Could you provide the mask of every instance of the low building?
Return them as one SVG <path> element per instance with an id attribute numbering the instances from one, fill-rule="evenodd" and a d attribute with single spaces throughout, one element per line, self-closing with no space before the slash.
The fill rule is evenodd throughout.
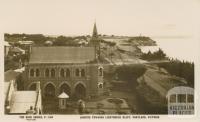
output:
<path id="1" fill-rule="evenodd" d="M 41 97 L 39 92 L 37 91 L 15 91 L 12 96 L 12 98 L 10 108 L 9 114 L 28 114 L 28 111 L 32 110 L 33 112 L 34 110 L 33 114 L 42 114 L 42 110 Z"/>

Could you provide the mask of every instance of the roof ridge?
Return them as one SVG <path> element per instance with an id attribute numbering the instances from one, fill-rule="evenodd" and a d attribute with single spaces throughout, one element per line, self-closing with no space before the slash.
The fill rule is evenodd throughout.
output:
<path id="1" fill-rule="evenodd" d="M 31 52 L 30 57 L 29 63 L 85 63 L 89 61 L 91 61 L 95 59 L 95 48 L 93 47 L 73 47 L 61 46 L 57 46 L 55 47 L 33 47 Z"/>

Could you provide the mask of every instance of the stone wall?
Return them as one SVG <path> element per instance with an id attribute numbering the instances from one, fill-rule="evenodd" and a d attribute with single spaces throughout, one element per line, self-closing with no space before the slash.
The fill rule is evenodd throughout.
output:
<path id="1" fill-rule="evenodd" d="M 99 65 L 94 64 L 96 65 L 90 64 L 92 65 L 86 64 L 30 64 L 26 66 L 25 71 L 25 75 L 24 79 L 25 83 L 25 89 L 28 90 L 30 89 L 31 85 L 39 81 L 40 81 L 42 93 L 43 97 L 44 95 L 44 91 L 47 84 L 52 84 L 55 88 L 55 94 L 57 97 L 60 93 L 60 89 L 63 84 L 67 84 L 70 87 L 71 95 L 74 95 L 76 86 L 79 84 L 83 85 L 85 87 L 86 91 L 86 97 L 92 96 L 92 95 L 96 96 L 102 93 L 102 89 L 99 90 L 98 86 L 98 82 L 103 82 L 103 76 L 100 76 L 98 75 L 99 71 Z M 55 69 L 55 77 L 46 77 L 45 74 L 45 69 L 48 69 Z M 70 77 L 61 77 L 60 72 L 62 68 L 65 69 L 67 69 L 67 67 L 70 71 Z M 40 73 L 40 74 L 37 78 L 36 75 L 32 76 L 30 76 L 30 69 L 34 69 L 36 72 L 36 69 L 39 69 Z M 76 76 L 76 69 L 79 69 L 81 72 L 81 69 L 84 69 L 85 73 L 85 76 Z"/>

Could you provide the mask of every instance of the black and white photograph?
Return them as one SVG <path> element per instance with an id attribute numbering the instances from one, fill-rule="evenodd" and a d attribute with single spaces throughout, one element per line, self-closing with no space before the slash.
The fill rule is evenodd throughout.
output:
<path id="1" fill-rule="evenodd" d="M 3 66 L 1 67 L 2 71 L 2 89 L 3 115 L 9 118 L 15 115 L 19 116 L 58 115 L 63 115 L 67 118 L 71 115 L 78 115 L 83 117 L 89 115 L 111 115 L 132 115 L 136 117 L 141 115 L 170 116 L 190 116 L 195 117 L 199 114 L 198 110 L 199 106 L 199 82 L 198 84 L 200 57 L 198 53 L 200 45 L 199 34 L 199 25 L 200 0 L 13 0 L 7 1 L 1 1 L 0 10 L 2 14 L 2 38 L 1 42 L 3 55 L 1 55 Z"/>

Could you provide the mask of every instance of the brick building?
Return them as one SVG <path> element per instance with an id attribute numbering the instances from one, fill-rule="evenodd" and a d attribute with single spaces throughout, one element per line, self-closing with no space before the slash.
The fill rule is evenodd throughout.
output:
<path id="1" fill-rule="evenodd" d="M 100 49 L 95 41 L 98 41 L 97 31 L 95 23 L 94 27 L 93 34 L 90 45 L 87 47 L 67 47 L 61 46 L 55 47 L 57 46 L 43 47 L 32 47 L 30 51 L 30 56 L 28 64 L 25 67 L 24 77 L 25 85 L 26 90 L 36 90 L 36 84 L 39 80 L 41 87 L 43 97 L 56 97 L 64 91 L 67 94 L 71 97 L 75 96 L 79 98 L 84 98 L 93 96 L 97 96 L 103 92 L 103 84 L 104 86 L 103 77 L 103 68 L 101 64 L 98 60 L 99 53 L 98 49 Z"/>

